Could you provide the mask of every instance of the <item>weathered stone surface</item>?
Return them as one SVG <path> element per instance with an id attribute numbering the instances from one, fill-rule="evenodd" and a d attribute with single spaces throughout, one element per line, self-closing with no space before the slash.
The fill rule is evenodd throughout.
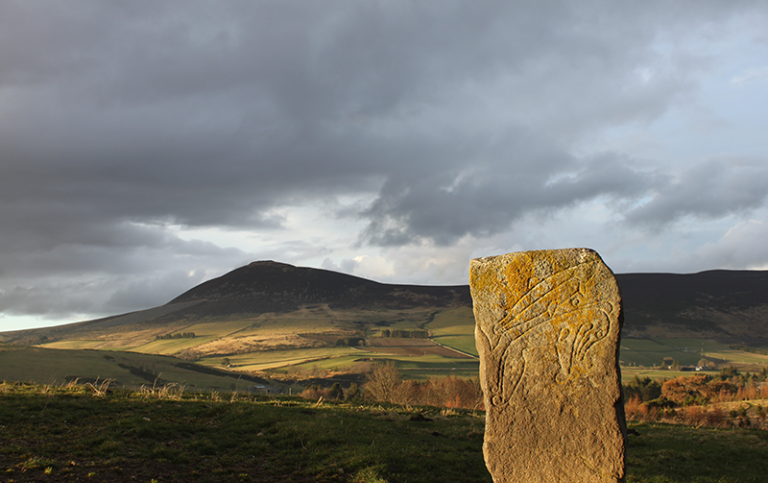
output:
<path id="1" fill-rule="evenodd" d="M 480 376 L 487 411 L 484 450 L 486 463 L 495 483 L 586 483 L 623 482 L 625 473 L 626 428 L 620 390 L 618 352 L 622 313 L 621 297 L 614 276 L 596 252 L 586 249 L 568 249 L 522 252 L 471 260 L 470 283 L 476 322 L 475 336 L 480 359 Z"/>

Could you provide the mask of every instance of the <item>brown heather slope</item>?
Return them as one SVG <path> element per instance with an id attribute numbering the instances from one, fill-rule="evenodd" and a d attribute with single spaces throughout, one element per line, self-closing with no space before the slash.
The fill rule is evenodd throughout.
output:
<path id="1" fill-rule="evenodd" d="M 440 311 L 452 308 L 472 306 L 468 286 L 426 286 L 385 284 L 331 271 L 298 267 L 270 261 L 258 261 L 194 287 L 161 307 L 90 321 L 49 328 L 0 333 L 0 341 L 20 343 L 40 343 L 42 337 L 57 340 L 103 338 L 104 334 L 118 332 L 134 334 L 137 339 L 152 339 L 156 335 L 183 329 L 193 321 L 256 317 L 268 313 L 307 313 L 306 308 L 325 307 L 338 314 L 359 311 L 389 313 L 419 309 Z M 625 316 L 623 336 L 630 338 L 705 338 L 727 343 L 738 343 L 756 346 L 768 346 L 768 272 L 716 270 L 684 275 L 656 273 L 621 274 L 617 275 L 624 302 Z M 475 324 L 468 311 L 465 325 Z"/>

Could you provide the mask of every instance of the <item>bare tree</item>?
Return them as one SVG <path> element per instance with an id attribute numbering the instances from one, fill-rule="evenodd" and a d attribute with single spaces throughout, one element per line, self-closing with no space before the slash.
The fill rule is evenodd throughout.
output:
<path id="1" fill-rule="evenodd" d="M 388 402 L 395 402 L 396 393 L 396 389 L 403 379 L 399 371 L 391 361 L 384 364 L 376 364 L 372 371 L 366 377 L 364 384 L 365 390 L 371 398 L 377 401 Z"/>

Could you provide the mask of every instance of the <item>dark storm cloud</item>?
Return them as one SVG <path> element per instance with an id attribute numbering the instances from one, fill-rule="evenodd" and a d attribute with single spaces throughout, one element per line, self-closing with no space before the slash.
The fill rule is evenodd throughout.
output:
<path id="1" fill-rule="evenodd" d="M 380 196 L 365 214 L 373 220 L 361 236 L 367 241 L 383 245 L 398 245 L 410 243 L 420 239 L 431 239 L 442 245 L 452 244 L 465 235 L 488 236 L 507 230 L 512 223 L 526 213 L 566 207 L 598 197 L 609 197 L 617 202 L 642 196 L 650 189 L 665 182 L 665 177 L 658 174 L 641 172 L 631 167 L 626 159 L 610 152 L 586 159 L 577 159 L 565 152 L 545 146 L 523 146 L 503 156 L 494 156 L 484 161 L 477 161 L 466 167 L 444 172 L 418 172 L 406 171 L 406 175 L 391 177 L 380 192 Z M 517 162 L 514 156 L 519 156 L 523 159 Z M 506 146 L 515 144 L 507 141 Z"/>
<path id="2" fill-rule="evenodd" d="M 640 224 L 663 225 L 687 215 L 703 218 L 717 218 L 730 213 L 747 211 L 763 205 L 768 197 L 768 160 L 732 156 L 728 157 L 720 156 L 701 163 L 683 172 L 675 182 L 656 186 L 651 200 L 628 213 L 627 221 Z"/>
<path id="3" fill-rule="evenodd" d="M 179 259 L 162 257 L 177 249 L 192 264 L 219 255 L 232 264 L 244 253 L 195 254 L 192 246 L 163 231 L 165 225 L 281 231 L 286 227 L 278 209 L 345 194 L 376 193 L 376 201 L 356 215 L 369 222 L 359 239 L 370 244 L 399 245 L 425 240 L 448 245 L 467 233 L 490 235 L 504 230 L 526 213 L 563 208 L 602 197 L 611 198 L 619 211 L 643 198 L 652 202 L 629 213 L 629 222 L 666 221 L 687 212 L 713 217 L 763 204 L 757 183 L 735 194 L 727 190 L 728 178 L 691 174 L 674 184 L 666 173 L 638 166 L 629 153 L 579 154 L 575 146 L 604 128 L 650 122 L 697 90 L 692 74 L 708 67 L 708 57 L 678 46 L 679 39 L 736 15 L 761 13 L 759 2 L 577 2 L 230 2 L 80 1 L 63 4 L 35 1 L 0 3 L 0 246 L 0 283 L 5 286 L 2 311 L 11 304 L 13 290 L 45 285 L 49 299 L 56 299 L 56 279 L 39 285 L 35 276 L 130 274 L 152 262 L 166 268 Z M 765 172 L 757 168 L 743 182 L 764 178 Z M 111 299 L 126 301 L 136 294 L 128 289 Z M 160 267 L 151 280 L 163 280 Z"/>

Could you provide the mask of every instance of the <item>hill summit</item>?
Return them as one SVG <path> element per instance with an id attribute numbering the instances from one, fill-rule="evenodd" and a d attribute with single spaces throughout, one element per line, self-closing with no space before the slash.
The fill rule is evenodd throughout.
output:
<path id="1" fill-rule="evenodd" d="M 292 311 L 306 305 L 327 304 L 333 309 L 373 308 L 392 309 L 407 309 L 422 306 L 443 306 L 472 304 L 468 286 L 429 286 L 385 284 L 354 276 L 327 270 L 301 267 L 272 261 L 257 261 L 199 285 L 173 299 L 169 304 L 195 303 L 193 311 L 210 315 L 224 315 L 234 313 L 255 313 Z"/>

